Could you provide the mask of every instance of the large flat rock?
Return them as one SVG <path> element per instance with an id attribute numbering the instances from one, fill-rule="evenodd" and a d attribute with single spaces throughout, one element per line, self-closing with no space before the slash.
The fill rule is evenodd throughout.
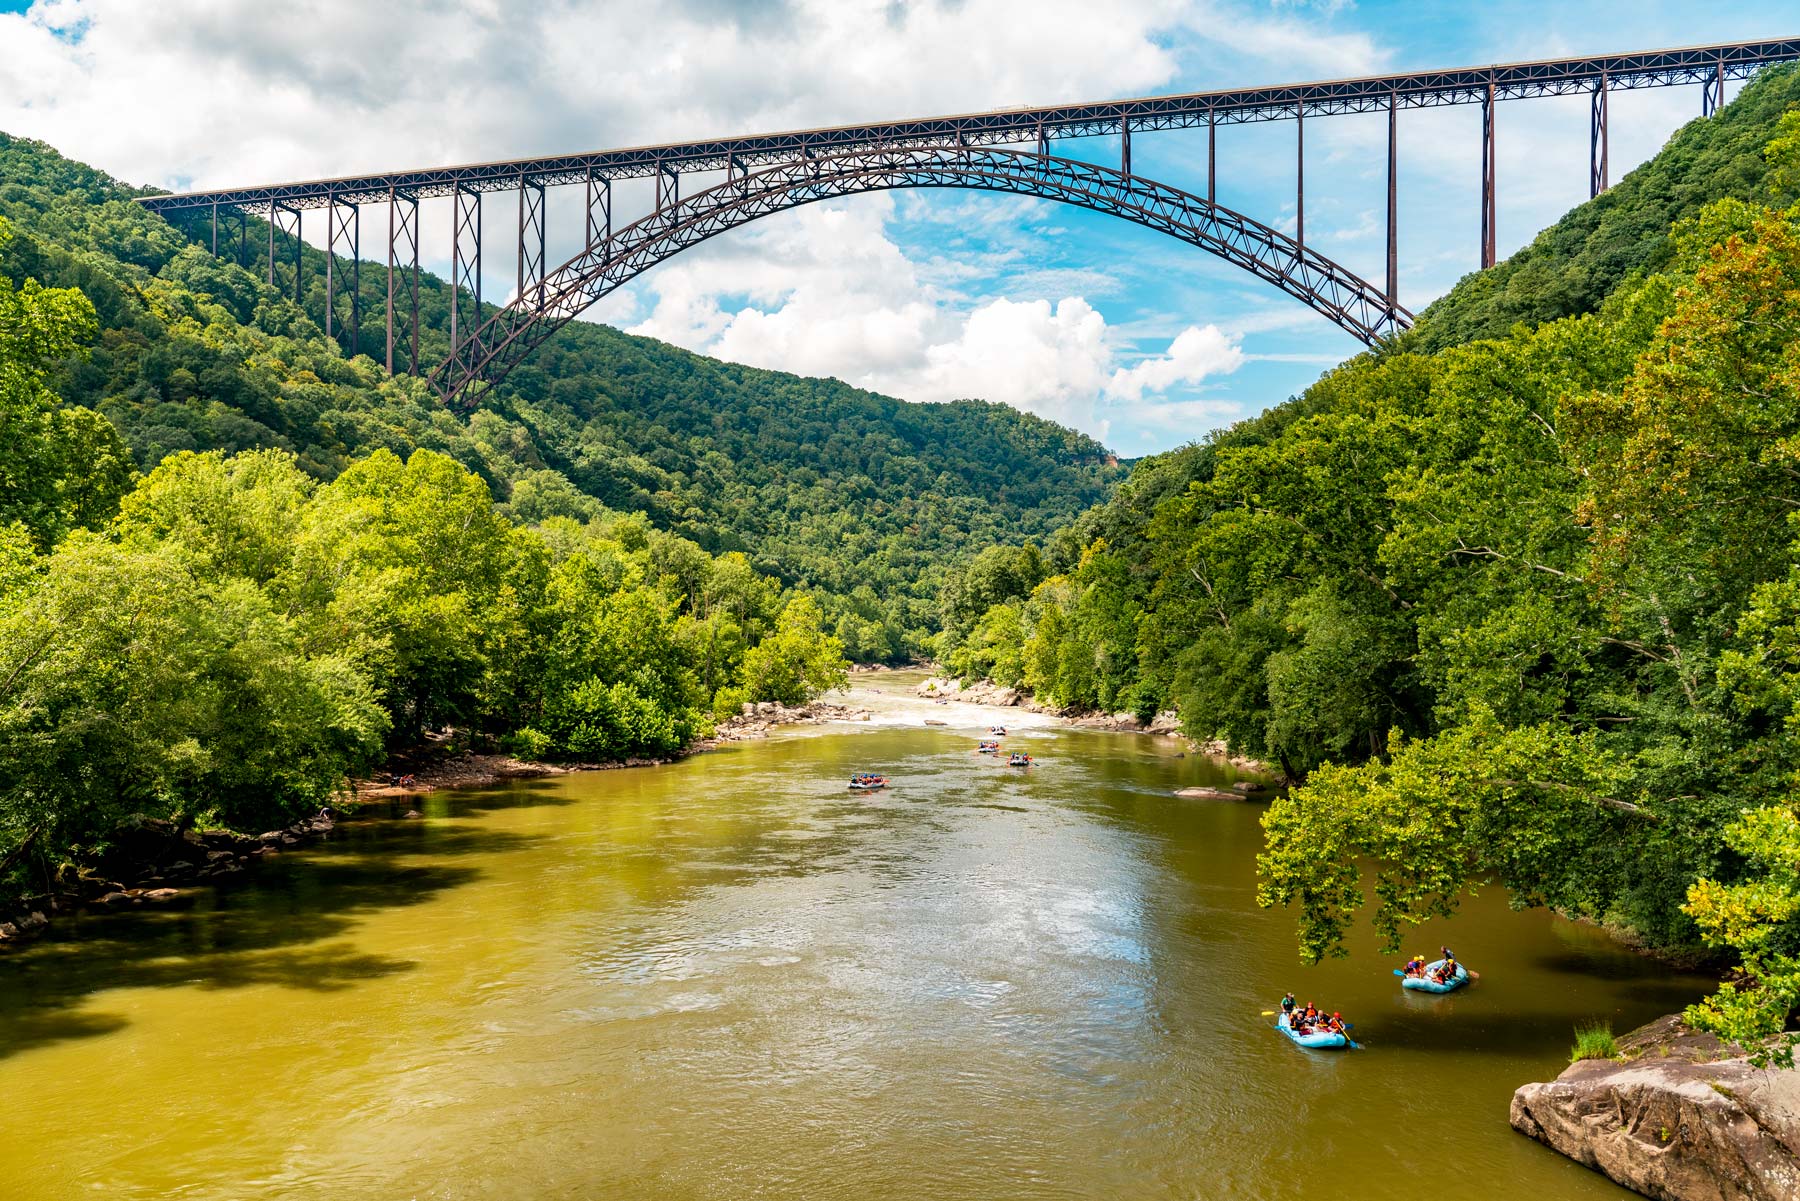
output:
<path id="1" fill-rule="evenodd" d="M 1528 1084 L 1514 1092 L 1510 1117 L 1513 1127 L 1643 1195 L 1665 1201 L 1795 1201 L 1800 1198 L 1800 1071 L 1754 1068 L 1710 1036 L 1691 1031 L 1671 1015 L 1619 1039 L 1624 1059 L 1583 1061 L 1572 1065 L 1553 1082 Z"/>

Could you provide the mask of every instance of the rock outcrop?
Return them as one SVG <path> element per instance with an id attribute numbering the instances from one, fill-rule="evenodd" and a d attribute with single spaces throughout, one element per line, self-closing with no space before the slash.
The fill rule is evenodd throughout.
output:
<path id="1" fill-rule="evenodd" d="M 703 749 L 725 743 L 765 737 L 772 729 L 785 726 L 871 720 L 871 712 L 866 709 L 848 707 L 820 701 L 816 701 L 797 707 L 789 707 L 776 702 L 746 703 L 739 714 L 719 724 L 712 739 L 696 744 L 695 749 Z"/>
<path id="2" fill-rule="evenodd" d="M 1800 1196 L 1800 1070 L 1759 1069 L 1711 1036 L 1691 1030 L 1670 1015 L 1619 1039 L 1620 1059 L 1577 1061 L 1553 1082 L 1528 1084 L 1515 1091 L 1511 1106 L 1512 1126 L 1626 1187 L 1661 1201 L 1792 1201 Z"/>
<path id="3" fill-rule="evenodd" d="M 970 683 L 954 678 L 934 676 L 926 679 L 915 689 L 918 695 L 930 698 L 953 699 L 960 702 L 998 707 L 1021 707 L 1034 712 L 1051 712 L 1035 704 L 1028 695 L 1015 688 L 1004 687 L 988 679 Z"/>

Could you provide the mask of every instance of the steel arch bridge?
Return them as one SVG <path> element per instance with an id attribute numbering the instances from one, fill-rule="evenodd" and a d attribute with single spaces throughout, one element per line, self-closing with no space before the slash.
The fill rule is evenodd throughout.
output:
<path id="1" fill-rule="evenodd" d="M 268 283 L 307 298 L 303 213 L 325 210 L 323 330 L 357 354 L 362 333 L 361 232 L 364 208 L 384 205 L 386 216 L 386 367 L 427 374 L 447 403 L 466 407 L 561 327 L 605 294 L 675 253 L 761 217 L 824 199 L 898 188 L 964 188 L 1041 197 L 1120 217 L 1213 253 L 1308 305 L 1369 345 L 1410 325 L 1412 315 L 1398 302 L 1398 114 L 1403 109 L 1480 105 L 1480 265 L 1493 266 L 1496 256 L 1496 108 L 1500 102 L 1561 95 L 1589 96 L 1589 195 L 1608 187 L 1608 96 L 1615 90 L 1698 84 L 1703 117 L 1723 106 L 1726 80 L 1747 78 L 1768 65 L 1800 60 L 1800 37 L 1090 103 L 1036 107 L 190 193 L 140 197 L 139 204 L 175 219 L 210 218 L 210 247 L 249 265 L 251 213 L 266 217 Z M 1380 288 L 1306 247 L 1305 126 L 1308 119 L 1354 113 L 1387 114 L 1386 279 Z M 1295 230 L 1292 236 L 1217 204 L 1215 135 L 1219 126 L 1295 122 Z M 449 356 L 432 367 L 420 355 L 420 203 L 436 196 L 451 200 Z M 1203 126 L 1207 129 L 1206 196 L 1192 195 L 1132 172 L 1132 134 Z M 499 310 L 481 303 L 483 197 L 494 192 L 517 195 L 517 289 Z M 583 250 L 563 265 L 548 271 L 546 188 L 583 186 L 586 200 Z M 646 216 L 615 231 L 612 184 L 624 178 L 654 181 L 654 205 Z M 1051 142 L 1094 137 L 1117 139 L 1118 168 L 1051 154 Z M 723 180 L 683 199 L 682 180 L 723 174 Z"/>
<path id="2" fill-rule="evenodd" d="M 1206 250 L 1292 295 L 1369 344 L 1410 325 L 1411 315 L 1377 288 L 1280 231 L 1191 194 L 1105 166 L 1022 151 L 963 147 L 914 147 L 798 159 L 739 176 L 665 206 L 586 250 L 521 293 L 461 342 L 430 377 L 445 398 L 461 396 L 482 382 L 500 379 L 566 322 L 642 272 L 687 248 L 762 217 L 822 200 L 891 189 L 963 188 L 1041 197 L 1124 218 Z"/>

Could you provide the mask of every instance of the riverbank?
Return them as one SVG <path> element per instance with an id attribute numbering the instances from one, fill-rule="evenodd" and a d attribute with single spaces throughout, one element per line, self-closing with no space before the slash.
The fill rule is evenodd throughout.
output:
<path id="1" fill-rule="evenodd" d="M 249 870 L 261 859 L 329 837 L 345 813 L 327 805 L 314 815 L 257 835 L 180 828 L 174 822 L 135 815 L 115 828 L 104 851 L 78 864 L 67 865 L 47 891 L 23 898 L 17 910 L 0 922 L 0 950 L 25 944 L 46 933 L 55 917 L 81 910 L 111 911 L 139 907 L 176 907 L 191 902 L 199 887 L 227 887 L 247 880 Z"/>
<path id="2" fill-rule="evenodd" d="M 434 791 L 488 788 L 510 780 L 663 765 L 728 744 L 764 738 L 783 727 L 869 720 L 868 709 L 825 702 L 789 707 L 773 701 L 745 705 L 742 713 L 718 725 L 712 736 L 694 741 L 675 755 L 593 763 L 560 763 L 524 760 L 501 754 L 445 753 L 433 742 L 396 756 L 386 779 L 355 779 L 315 814 L 258 835 L 234 831 L 181 829 L 172 822 L 135 815 L 115 830 L 104 853 L 65 867 L 50 887 L 0 912 L 0 950 L 29 943 L 47 932 L 56 917 L 83 910 L 108 911 L 140 907 L 177 906 L 191 902 L 197 888 L 246 882 L 249 870 L 263 857 L 329 838 L 342 820 L 354 819 L 412 819 L 421 816 L 410 800 Z"/>
<path id="3" fill-rule="evenodd" d="M 1158 735 L 1182 739 L 1192 752 L 1220 759 L 1239 769 L 1279 778 L 1281 771 L 1271 765 L 1247 756 L 1232 754 L 1224 740 L 1196 740 L 1188 737 L 1181 729 L 1179 714 L 1173 710 L 1160 711 L 1147 721 L 1130 712 L 1103 712 L 1041 705 L 1028 692 L 986 680 L 970 683 L 959 678 L 932 675 L 916 686 L 917 695 L 929 699 L 939 699 L 992 707 L 1013 708 L 1054 717 L 1064 724 L 1076 728 Z"/>

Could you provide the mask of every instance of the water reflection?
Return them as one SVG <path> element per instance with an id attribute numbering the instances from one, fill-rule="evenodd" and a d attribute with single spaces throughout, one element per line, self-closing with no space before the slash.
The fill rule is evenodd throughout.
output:
<path id="1" fill-rule="evenodd" d="M 56 941 L 0 962 L 0 1095 L 35 1098 L 0 1118 L 0 1171 L 20 1201 L 96 1190 L 121 1198 L 655 1197 L 1387 1197 L 1415 1169 L 1455 1160 L 1462 1198 L 1624 1196 L 1601 1179 L 1509 1133 L 1503 1116 L 1512 1086 L 1558 1069 L 1573 1023 L 1604 1014 L 1622 1029 L 1691 1000 L 1703 984 L 1627 954 L 1596 932 L 1482 897 L 1455 920 L 1419 932 L 1420 947 L 1450 940 L 1484 976 L 1478 988 L 1440 999 L 1403 993 L 1365 939 L 1347 960 L 1300 969 L 1289 916 L 1253 906 L 1259 805 L 1176 801 L 1173 788 L 1229 782 L 1230 773 L 1158 740 L 1030 727 L 1014 733 L 1040 762 L 1022 773 L 972 754 L 969 733 L 889 712 L 867 732 L 813 732 L 657 769 L 538 780 L 487 793 L 433 796 L 423 821 L 371 823 L 344 840 L 269 864 L 261 887 L 221 895 L 186 913 L 117 915 L 67 925 Z M 1308 1055 L 1275 1035 L 1263 1013 L 1286 986 L 1347 1013 L 1368 1052 Z M 842 781 L 870 766 L 896 777 L 888 792 L 851 797 Z"/>

